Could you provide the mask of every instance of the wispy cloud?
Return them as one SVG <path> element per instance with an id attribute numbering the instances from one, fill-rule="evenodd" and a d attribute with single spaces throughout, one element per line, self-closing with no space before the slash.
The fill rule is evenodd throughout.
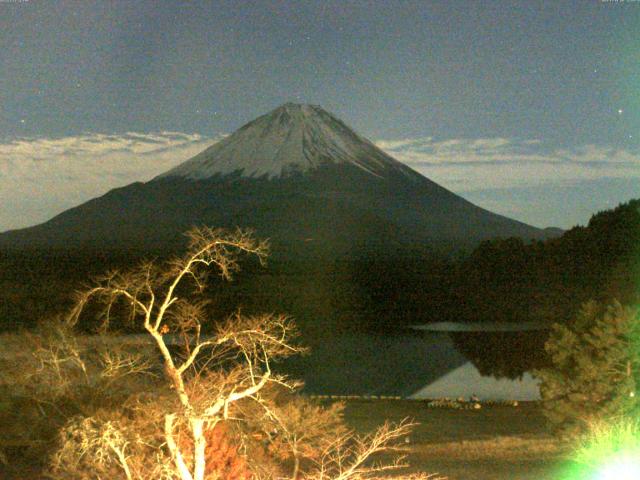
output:
<path id="1" fill-rule="evenodd" d="M 88 134 L 58 138 L 18 138 L 0 143 L 0 231 L 32 225 L 42 222 L 63 211 L 115 188 L 137 181 L 146 181 L 200 152 L 223 137 L 162 131 L 154 133 Z M 455 192 L 480 203 L 484 207 L 506 214 L 521 212 L 517 217 L 528 222 L 531 198 L 518 202 L 519 191 L 558 191 L 566 186 L 582 185 L 606 178 L 640 181 L 640 152 L 593 145 L 564 149 L 551 149 L 538 140 L 516 140 L 504 138 L 457 139 L 437 141 L 430 137 L 384 140 L 376 142 L 378 146 L 426 176 Z M 570 225 L 574 220 L 568 217 L 561 225 Z M 542 218 L 535 223 L 545 225 L 546 221 Z M 562 210 L 565 206 L 559 204 L 555 208 Z"/>
<path id="2" fill-rule="evenodd" d="M 0 143 L 0 205 L 0 231 L 28 226 L 45 221 L 58 213 L 104 193 L 111 189 L 137 181 L 146 181 L 198 153 L 221 138 L 175 132 L 143 133 L 129 132 L 121 135 L 87 134 L 58 138 L 20 138 Z"/>
<path id="3" fill-rule="evenodd" d="M 436 141 L 429 137 L 417 139 L 381 140 L 376 144 L 398 159 L 435 181 L 457 192 L 468 192 L 493 188 L 529 187 L 551 184 L 566 185 L 608 177 L 613 178 L 640 178 L 640 152 L 603 146 L 588 145 L 567 149 L 549 149 L 539 140 L 515 140 L 503 138 L 455 139 Z"/>

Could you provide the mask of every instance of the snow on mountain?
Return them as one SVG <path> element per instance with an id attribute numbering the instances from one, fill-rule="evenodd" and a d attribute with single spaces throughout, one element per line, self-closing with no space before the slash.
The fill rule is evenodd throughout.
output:
<path id="1" fill-rule="evenodd" d="M 210 225 L 223 228 L 250 227 L 262 238 L 270 238 L 277 251 L 292 257 L 307 255 L 317 245 L 317 255 L 363 255 L 368 252 L 431 247 L 451 251 L 462 248 L 471 248 L 481 240 L 497 237 L 545 238 L 544 231 L 482 209 L 409 168 L 354 132 L 340 120 L 318 106 L 288 103 L 256 119 L 194 157 L 146 183 L 135 183 L 116 189 L 64 212 L 41 225 L 0 234 L 0 246 L 16 247 L 46 245 L 66 248 L 75 245 L 160 249 L 183 242 L 183 232 L 195 225 Z"/>
<path id="2" fill-rule="evenodd" d="M 376 177 L 385 177 L 391 172 L 397 172 L 413 178 L 415 173 L 364 138 L 355 133 L 340 120 L 317 105 L 287 103 L 245 125 L 234 133 L 192 158 L 156 178 L 179 177 L 195 180 L 207 179 L 213 176 L 239 172 L 246 177 L 285 177 L 314 170 L 326 164 L 350 164 Z"/>

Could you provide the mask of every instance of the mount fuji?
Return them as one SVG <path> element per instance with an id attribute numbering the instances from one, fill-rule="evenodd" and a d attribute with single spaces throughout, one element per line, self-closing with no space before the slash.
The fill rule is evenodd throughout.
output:
<path id="1" fill-rule="evenodd" d="M 319 106 L 288 103 L 259 117 L 187 161 L 145 183 L 138 182 L 116 189 L 60 214 L 43 224 L 0 234 L 0 248 L 42 247 L 65 248 L 162 248 L 179 246 L 184 240 L 182 233 L 195 224 L 230 228 L 238 226 L 254 228 L 258 237 L 271 239 L 275 252 L 314 252 L 347 255 L 383 249 L 441 248 L 451 251 L 471 247 L 486 238 L 518 236 L 526 240 L 545 238 L 548 232 L 482 209 L 449 191 L 393 158 Z"/>

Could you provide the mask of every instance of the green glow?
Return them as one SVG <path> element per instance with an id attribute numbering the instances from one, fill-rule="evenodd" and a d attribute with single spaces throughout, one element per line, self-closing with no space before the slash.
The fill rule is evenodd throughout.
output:
<path id="1" fill-rule="evenodd" d="M 632 420 L 622 420 L 609 425 L 603 424 L 593 426 L 589 434 L 579 441 L 572 460 L 572 468 L 559 477 L 559 480 L 640 480 L 640 423 Z"/>
<path id="2" fill-rule="evenodd" d="M 593 475 L 594 480 L 635 480 L 640 479 L 640 458 L 631 458 L 627 455 L 612 458 L 609 463 L 606 464 L 597 469 L 594 476 Z"/>

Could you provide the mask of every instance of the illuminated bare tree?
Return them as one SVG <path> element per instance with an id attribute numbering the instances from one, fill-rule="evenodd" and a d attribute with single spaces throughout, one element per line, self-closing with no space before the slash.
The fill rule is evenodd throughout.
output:
<path id="1" fill-rule="evenodd" d="M 141 328 L 160 355 L 166 383 L 155 383 L 132 394 L 115 409 L 96 409 L 92 414 L 72 418 L 59 434 L 59 450 L 52 456 L 50 475 L 55 478 L 111 478 L 173 480 L 256 479 L 361 480 L 374 478 L 402 465 L 399 460 L 389 465 L 369 462 L 372 455 L 395 450 L 397 440 L 408 432 L 410 424 L 386 425 L 369 437 L 358 437 L 343 426 L 338 407 L 328 409 L 290 394 L 300 385 L 273 372 L 272 362 L 304 351 L 292 343 L 297 333 L 290 318 L 281 315 L 233 316 L 223 323 L 204 328 L 207 321 L 206 303 L 199 298 L 212 271 L 229 280 L 238 267 L 238 256 L 243 253 L 256 256 L 262 263 L 267 256 L 267 245 L 254 239 L 251 234 L 240 230 L 232 233 L 205 228 L 191 230 L 188 251 L 184 256 L 159 266 L 149 261 L 126 272 L 112 272 L 97 280 L 95 285 L 81 293 L 65 324 L 72 327 L 97 304 L 103 334 L 107 332 L 115 314 L 125 316 L 131 324 Z M 87 385 L 111 376 L 120 380 L 154 373 L 152 367 L 135 352 L 110 353 L 108 335 L 102 335 L 104 347 L 96 373 L 87 377 Z M 61 352 L 45 348 L 48 370 L 63 378 L 67 364 L 82 372 L 86 364 L 83 359 L 88 350 L 73 347 Z M 257 433 L 263 433 L 261 448 L 271 456 L 277 451 L 280 459 L 290 466 L 285 469 L 257 469 L 248 446 Z M 273 391 L 288 392 L 288 401 L 277 403 Z M 229 447 L 225 435 L 234 441 Z M 234 430 L 228 426 L 243 424 Z"/>
<path id="2" fill-rule="evenodd" d="M 70 323 L 76 322 L 88 303 L 98 299 L 104 307 L 104 328 L 108 327 L 114 307 L 126 306 L 130 322 L 141 325 L 151 337 L 162 356 L 165 374 L 179 401 L 180 409 L 164 414 L 164 439 L 177 474 L 183 480 L 203 480 L 205 473 L 206 430 L 214 428 L 220 421 L 229 417 L 230 407 L 233 403 L 248 397 L 261 403 L 260 392 L 270 381 L 293 388 L 285 379 L 273 374 L 270 363 L 272 359 L 285 357 L 301 351 L 289 343 L 289 339 L 294 333 L 294 327 L 287 317 L 270 315 L 247 317 L 237 316 L 216 327 L 213 334 L 205 336 L 201 332 L 206 319 L 203 301 L 190 300 L 188 293 L 202 293 L 207 283 L 208 267 L 215 267 L 223 278 L 229 279 L 237 267 L 237 255 L 242 252 L 253 254 L 262 262 L 267 255 L 267 244 L 257 241 L 248 233 L 239 230 L 231 234 L 207 228 L 196 228 L 189 233 L 190 241 L 187 255 L 173 261 L 164 269 L 157 268 L 153 263 L 144 263 L 137 268 L 126 272 L 113 272 L 100 279 L 97 285 L 81 294 L 69 319 Z M 181 422 L 187 425 L 193 444 L 190 460 L 185 458 L 176 436 L 175 425 Z M 218 366 L 238 357 L 242 360 L 229 370 L 217 368 L 214 378 L 202 378 L 207 375 L 195 365 L 204 359 L 208 365 L 214 364 Z M 188 379 L 196 375 L 201 386 L 206 383 L 209 387 L 205 395 L 198 395 Z M 173 354 L 170 347 L 177 339 L 182 345 L 182 355 Z M 125 469 L 126 461 L 120 460 Z"/>

